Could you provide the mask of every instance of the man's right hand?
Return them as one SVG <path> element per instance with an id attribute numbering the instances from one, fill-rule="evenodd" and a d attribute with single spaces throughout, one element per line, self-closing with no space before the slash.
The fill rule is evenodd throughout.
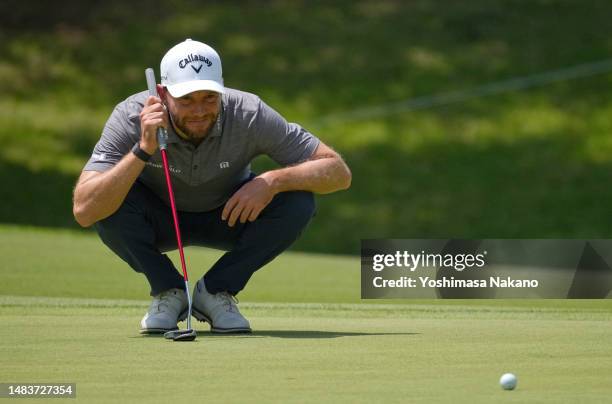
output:
<path id="1" fill-rule="evenodd" d="M 169 121 L 167 112 L 159 97 L 149 96 L 146 101 L 145 105 L 140 114 L 141 126 L 141 133 L 140 148 L 151 155 L 154 154 L 158 147 L 157 134 L 157 129 L 160 127 L 168 128 Z"/>

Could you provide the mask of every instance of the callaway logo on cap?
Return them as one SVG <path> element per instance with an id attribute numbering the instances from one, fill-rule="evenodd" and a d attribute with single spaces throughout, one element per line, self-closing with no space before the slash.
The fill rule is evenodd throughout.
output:
<path id="1" fill-rule="evenodd" d="M 202 90 L 214 91 L 220 93 L 225 93 L 223 84 L 221 60 L 219 56 L 215 50 L 209 46 L 201 42 L 186 39 L 185 41 L 176 45 L 167 52 L 162 59 L 160 67 L 161 77 L 161 84 L 167 87 L 170 94 L 174 97 L 180 97 L 192 92 Z"/>

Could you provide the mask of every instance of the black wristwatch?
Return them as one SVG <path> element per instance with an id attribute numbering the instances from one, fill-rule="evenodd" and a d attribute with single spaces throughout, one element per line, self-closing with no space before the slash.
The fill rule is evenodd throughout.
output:
<path id="1" fill-rule="evenodd" d="M 139 142 L 136 142 L 131 151 L 141 160 L 145 162 L 149 161 L 152 156 L 145 151 L 140 148 Z"/>

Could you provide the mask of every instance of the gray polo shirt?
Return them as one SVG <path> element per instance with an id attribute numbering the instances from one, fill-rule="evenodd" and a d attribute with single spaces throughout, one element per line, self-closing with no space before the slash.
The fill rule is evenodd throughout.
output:
<path id="1" fill-rule="evenodd" d="M 280 165 L 285 166 L 305 161 L 313 154 L 319 144 L 319 139 L 297 124 L 287 122 L 284 118 L 253 94 L 227 88 L 222 98 L 222 107 L 218 118 L 207 137 L 197 147 L 179 137 L 171 127 L 168 131 L 168 147 L 167 152 L 178 210 L 193 212 L 209 211 L 223 205 L 249 176 L 251 162 L 256 156 L 264 154 L 269 156 Z M 100 139 L 94 148 L 91 158 L 85 165 L 84 170 L 103 172 L 110 169 L 122 159 L 140 139 L 140 112 L 149 93 L 145 91 L 131 96 L 116 106 L 105 126 Z M 169 205 L 169 199 L 164 176 L 161 154 L 158 149 L 139 176 L 139 180 Z"/>

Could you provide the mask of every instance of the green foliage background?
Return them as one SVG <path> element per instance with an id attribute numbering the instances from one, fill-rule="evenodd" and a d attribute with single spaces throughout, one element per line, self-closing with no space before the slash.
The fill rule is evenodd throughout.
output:
<path id="1" fill-rule="evenodd" d="M 329 119 L 345 112 L 447 92 L 474 88 L 483 84 L 608 59 L 612 53 L 612 3 L 601 0 L 467 1 L 341 1 L 327 2 L 293 1 L 245 2 L 150 1 L 28 2 L 10 0 L 0 3 L 0 222 L 53 227 L 76 227 L 71 214 L 71 189 L 115 103 L 144 88 L 144 67 L 156 66 L 167 48 L 189 36 L 214 46 L 223 57 L 225 85 L 256 93 L 290 120 L 300 123 L 341 152 L 354 172 L 351 190 L 318 198 L 318 215 L 295 249 L 355 255 L 361 238 L 449 238 L 558 237 L 609 238 L 612 234 L 610 222 L 612 150 L 612 74 L 607 73 L 411 112 L 399 112 L 368 119 Z M 256 170 L 273 167 L 269 160 L 256 161 Z"/>

